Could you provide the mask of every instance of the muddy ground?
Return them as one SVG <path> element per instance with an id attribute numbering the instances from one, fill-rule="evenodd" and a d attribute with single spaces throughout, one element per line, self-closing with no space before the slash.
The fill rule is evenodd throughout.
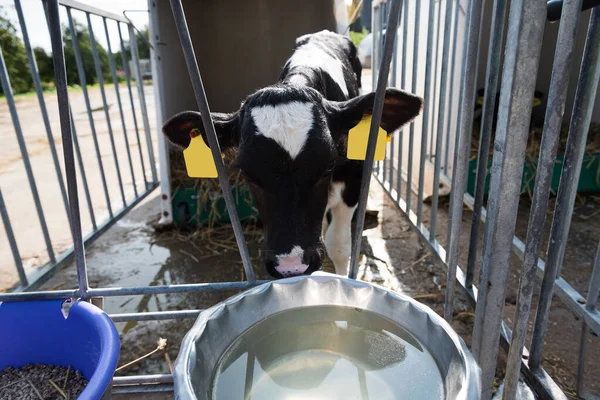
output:
<path id="1" fill-rule="evenodd" d="M 152 225 L 159 217 L 158 198 L 154 197 L 141 204 L 87 250 L 90 286 L 102 287 L 229 281 L 240 281 L 243 277 L 243 269 L 230 227 L 217 228 L 209 236 L 206 231 L 192 235 L 174 231 L 154 232 Z M 442 314 L 447 269 L 431 252 L 428 244 L 421 239 L 406 217 L 397 209 L 378 184 L 372 183 L 369 210 L 379 210 L 377 221 L 369 219 L 363 238 L 362 253 L 367 256 L 361 265 L 361 279 L 375 282 L 413 297 Z M 166 349 L 121 371 L 116 375 L 170 373 L 170 363 L 176 359 L 180 340 L 195 321 L 189 320 L 118 323 L 122 344 L 120 366 L 153 350 L 160 337 L 169 341 Z M 574 393 L 578 349 L 581 324 L 557 299 L 554 304 L 545 348 L 544 367 L 568 394 Z M 234 294 L 230 291 L 110 298 L 105 298 L 105 310 L 110 313 L 195 309 L 208 307 Z M 597 236 L 596 223 L 580 223 L 576 215 L 573 225 L 574 237 L 578 245 L 570 245 L 567 251 L 564 273 L 574 277 L 589 276 L 589 269 L 595 248 L 592 244 Z M 466 296 L 457 288 L 457 300 L 455 305 L 453 327 L 469 345 L 473 326 L 473 309 Z M 597 337 L 590 336 L 586 369 L 586 390 L 598 396 L 600 377 L 596 361 L 600 356 L 600 342 Z M 246 227 L 246 236 L 259 278 L 269 278 L 260 266 L 261 233 L 253 227 Z M 71 266 L 63 270 L 44 285 L 44 289 L 76 288 L 76 270 Z M 507 298 L 505 315 L 510 324 L 513 315 L 517 282 L 516 261 Z M 446 232 L 445 216 L 447 205 L 441 204 L 439 232 Z M 466 211 L 464 217 L 463 242 L 467 241 L 470 212 Z M 522 217 L 526 218 L 528 202 L 524 198 L 521 205 Z M 585 279 L 573 280 L 578 283 L 577 289 L 585 293 Z M 578 215 L 587 215 L 589 205 L 578 209 Z M 171 394 L 160 394 L 155 398 L 172 398 Z M 461 265 L 466 265 L 466 255 L 461 253 Z M 331 264 L 327 262 L 323 269 L 333 272 Z M 503 368 L 501 363 L 497 375 L 501 377 Z M 445 242 L 444 234 L 437 238 Z M 428 208 L 424 207 L 427 221 Z"/>

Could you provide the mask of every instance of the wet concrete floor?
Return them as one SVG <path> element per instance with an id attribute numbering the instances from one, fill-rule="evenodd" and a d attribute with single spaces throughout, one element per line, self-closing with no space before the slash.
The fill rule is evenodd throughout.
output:
<path id="1" fill-rule="evenodd" d="M 152 226 L 159 218 L 159 200 L 157 194 L 145 200 L 87 249 L 87 262 L 91 287 L 119 287 L 211 282 L 240 281 L 245 277 L 232 230 L 229 226 L 187 233 L 171 230 L 155 232 Z M 378 210 L 375 218 L 372 212 L 366 224 L 362 244 L 362 257 L 359 278 L 376 283 L 411 296 L 441 314 L 443 309 L 446 274 L 446 268 L 431 252 L 407 219 L 384 193 L 377 183 L 371 184 L 368 210 Z M 167 338 L 167 348 L 120 371 L 116 376 L 168 373 L 177 356 L 180 342 L 195 320 L 176 320 L 118 323 L 117 327 L 121 335 L 121 354 L 119 365 L 127 363 L 154 350 L 159 338 Z M 563 340 L 566 333 L 557 331 L 557 324 L 566 327 L 568 336 L 578 336 L 580 322 L 559 303 L 553 308 L 544 361 L 545 367 L 567 393 L 573 393 L 579 340 Z M 104 307 L 108 314 L 172 310 L 204 309 L 236 293 L 236 291 L 138 296 L 110 297 L 104 298 Z M 470 344 L 474 316 L 472 307 L 464 294 L 457 289 L 457 301 L 455 305 L 453 328 Z M 600 374 L 593 364 L 600 355 L 600 344 L 597 337 L 590 337 L 586 382 L 589 390 L 597 390 Z M 261 230 L 246 225 L 246 237 L 259 279 L 269 279 L 260 264 Z M 42 289 L 64 289 L 77 287 L 77 279 L 74 265 L 59 271 Z M 510 321 L 514 308 L 515 271 L 511 276 L 511 288 L 507 302 L 506 318 Z M 128 394 L 117 398 L 172 399 L 172 394 L 163 394 L 152 397 L 146 394 L 139 397 Z M 439 232 L 446 232 L 445 210 L 447 205 L 441 203 Z M 463 219 L 464 225 L 463 234 L 468 235 L 469 212 Z M 324 271 L 334 272 L 330 262 L 325 261 Z M 428 210 L 425 206 L 424 221 L 428 219 Z M 503 373 L 501 366 L 497 373 L 500 378 Z M 466 236 L 460 241 L 469 243 Z M 443 235 L 437 238 L 445 243 Z"/>

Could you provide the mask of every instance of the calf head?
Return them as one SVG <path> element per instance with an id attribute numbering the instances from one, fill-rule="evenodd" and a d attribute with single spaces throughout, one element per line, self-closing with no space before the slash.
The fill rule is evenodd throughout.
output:
<path id="1" fill-rule="evenodd" d="M 321 236 L 322 222 L 328 200 L 332 171 L 341 163 L 345 163 L 345 149 L 348 133 L 364 116 L 372 113 L 374 92 L 341 102 L 328 101 L 317 91 L 308 87 L 288 85 L 274 85 L 258 91 L 246 99 L 239 110 L 231 114 L 211 113 L 221 150 L 234 146 L 238 148 L 236 163 L 245 178 L 256 201 L 265 232 L 264 264 L 268 272 L 275 277 L 309 274 L 320 268 L 324 252 Z M 396 89 L 386 89 L 381 127 L 390 134 L 417 116 L 422 106 L 421 98 Z M 199 130 L 206 142 L 205 132 L 200 114 L 191 110 L 172 117 L 163 127 L 163 132 L 172 143 L 182 148 L 189 147 L 191 130 Z"/>

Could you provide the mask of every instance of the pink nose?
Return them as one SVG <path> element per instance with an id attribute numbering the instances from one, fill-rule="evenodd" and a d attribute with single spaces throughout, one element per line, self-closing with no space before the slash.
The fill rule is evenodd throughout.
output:
<path id="1" fill-rule="evenodd" d="M 292 256 L 290 257 L 283 257 L 279 258 L 279 264 L 275 268 L 283 277 L 287 277 L 299 275 L 303 274 L 307 270 L 309 266 L 304 264 L 299 256 Z"/>

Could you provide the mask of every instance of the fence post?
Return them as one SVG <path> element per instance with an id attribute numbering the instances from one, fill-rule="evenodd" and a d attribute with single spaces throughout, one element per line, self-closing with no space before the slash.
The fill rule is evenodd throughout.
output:
<path id="1" fill-rule="evenodd" d="M 475 97 L 479 41 L 481 28 L 483 5 L 483 0 L 471 0 L 468 15 L 468 33 L 465 40 L 466 44 L 464 52 L 461 82 L 461 97 L 459 107 L 459 125 L 453 172 L 452 188 L 449 218 L 449 240 L 447 260 L 448 266 L 447 285 L 445 293 L 444 312 L 444 318 L 448 321 L 452 320 L 459 245 L 463 206 L 463 197 L 467 186 L 469 153 L 471 146 L 471 137 L 473 114 L 473 105 Z"/>
<path id="2" fill-rule="evenodd" d="M 430 107 L 427 106 L 432 95 L 431 80 L 431 74 L 433 62 L 433 50 L 435 6 L 435 0 L 429 0 L 427 39 L 426 61 L 425 72 L 425 80 L 423 120 L 421 136 L 420 160 L 419 169 L 419 189 L 417 199 L 417 225 L 422 224 L 423 199 L 425 172 L 425 167 L 427 148 L 428 135 L 429 131 Z"/>
<path id="3" fill-rule="evenodd" d="M 57 91 L 65 167 L 71 214 L 71 220 L 79 289 L 79 296 L 87 301 L 89 288 L 81 225 L 78 191 L 74 157 L 67 84 L 67 80 L 59 12 L 58 0 L 44 0 L 47 4 L 48 18 L 53 54 L 53 61 L 55 73 L 55 83 Z"/>
<path id="4" fill-rule="evenodd" d="M 352 279 L 356 279 L 358 268 L 364 223 L 364 219 L 366 211 L 369 185 L 373 169 L 373 163 L 377 141 L 377 134 L 380 124 L 384 106 L 385 94 L 392 56 L 395 42 L 397 38 L 397 31 L 401 12 L 402 0 L 391 0 L 391 9 L 389 14 L 385 40 L 383 47 L 383 57 L 379 68 L 376 92 L 375 96 L 371 123 L 365 160 L 362 173 L 358 206 L 355 213 L 357 218 L 355 224 L 350 263 L 349 276 Z"/>
<path id="5" fill-rule="evenodd" d="M 516 397 L 522 354 L 526 338 L 538 259 L 543 237 L 543 230 L 547 212 L 549 195 L 556 158 L 557 147 L 559 141 L 571 69 L 571 65 L 582 1 L 578 0 L 565 1 L 561 20 L 556 48 L 544 127 L 538 162 L 531 210 L 528 223 L 526 243 L 522 267 L 514 321 L 512 338 L 507 361 L 507 367 L 505 379 L 504 398 L 509 399 Z"/>
<path id="6" fill-rule="evenodd" d="M 482 369 L 482 400 L 491 399 L 498 354 L 498 349 L 512 249 L 512 242 L 514 237 L 527 140 L 529 135 L 529 125 L 536 80 L 531 78 L 537 74 L 546 16 L 546 0 L 531 0 L 511 3 L 508 30 L 514 36 L 514 40 L 507 41 L 502 80 L 502 85 L 491 175 L 489 205 L 484 242 L 483 260 L 480 273 L 480 284 L 477 301 L 475 325 L 473 337 L 473 352 Z"/>
<path id="7" fill-rule="evenodd" d="M 154 183 L 158 182 L 152 138 L 150 130 L 147 111 L 143 83 L 143 79 L 139 64 L 139 55 L 136 37 L 134 28 L 132 24 L 128 24 L 129 32 L 130 47 L 134 70 L 134 73 L 140 106 L 142 113 L 142 117 L 150 162 L 152 177 Z"/>
<path id="8" fill-rule="evenodd" d="M 594 102 L 600 77 L 600 17 L 600 7 L 595 7 L 591 15 L 572 115 L 569 130 L 569 134 L 555 207 L 555 211 L 551 230 L 546 263 L 534 329 L 529 365 L 533 369 L 539 368 L 542 360 L 542 350 L 552 298 L 555 281 L 559 274 L 564 256 L 581 169 Z"/>

